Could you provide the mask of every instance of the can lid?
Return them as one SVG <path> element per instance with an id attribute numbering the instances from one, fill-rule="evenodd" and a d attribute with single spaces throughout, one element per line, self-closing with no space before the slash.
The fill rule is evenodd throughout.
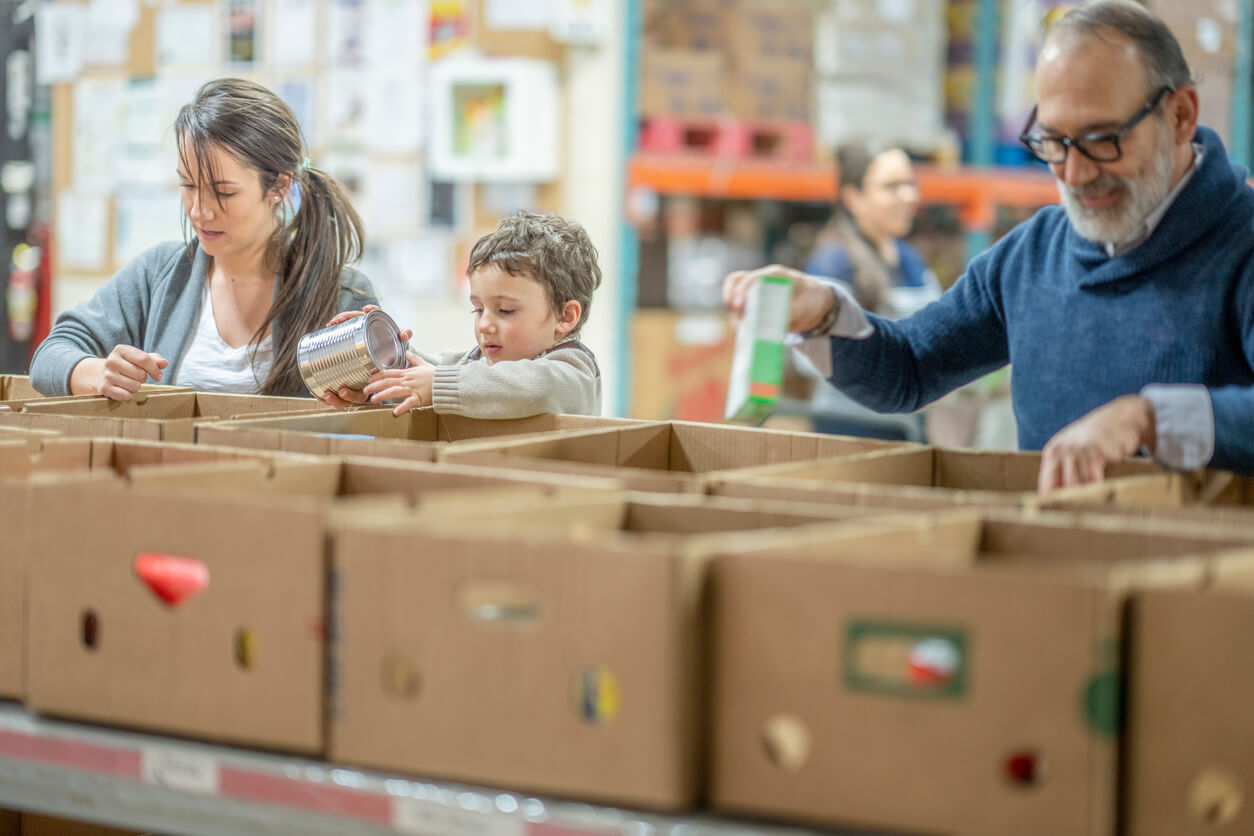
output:
<path id="1" fill-rule="evenodd" d="M 400 339 L 400 331 L 393 319 L 381 310 L 375 310 L 368 314 L 364 329 L 366 348 L 375 367 L 380 370 L 404 368 L 408 365 L 403 344 Z"/>

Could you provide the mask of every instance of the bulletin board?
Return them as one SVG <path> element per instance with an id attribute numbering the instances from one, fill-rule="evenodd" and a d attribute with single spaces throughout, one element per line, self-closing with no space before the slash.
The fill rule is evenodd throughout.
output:
<path id="1" fill-rule="evenodd" d="M 273 89 L 293 108 L 304 129 L 312 163 L 334 175 L 349 191 L 365 225 L 367 249 L 361 265 L 387 304 L 402 310 L 434 300 L 465 298 L 464 268 L 473 242 L 516 208 L 560 211 L 564 186 L 560 178 L 533 183 L 445 182 L 433 179 L 428 166 L 429 90 L 424 88 L 433 61 L 469 56 L 525 58 L 553 63 L 561 86 L 565 49 L 516 0 L 164 0 L 55 0 L 40 9 L 45 47 L 71 47 L 40 68 L 52 90 L 54 284 L 63 281 L 92 290 L 148 245 L 183 239 L 172 126 L 177 110 L 205 80 L 226 76 L 250 78 Z M 556 116 L 564 125 L 567 105 L 561 94 Z M 104 17 L 122 24 L 102 33 Z"/>

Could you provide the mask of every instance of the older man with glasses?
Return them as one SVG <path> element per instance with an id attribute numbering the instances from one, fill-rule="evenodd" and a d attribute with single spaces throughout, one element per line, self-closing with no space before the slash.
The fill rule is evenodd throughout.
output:
<path id="1" fill-rule="evenodd" d="M 1062 207 L 1045 207 L 972 262 L 964 276 L 940 300 L 908 319 L 891 322 L 863 312 L 848 293 L 815 277 L 778 267 L 727 276 L 723 299 L 738 315 L 749 285 L 762 275 L 785 272 L 796 280 L 791 329 L 802 337 L 799 347 L 842 391 L 881 412 L 914 411 L 955 388 L 1011 362 L 1013 398 L 1021 448 L 1043 450 L 1040 490 L 1102 479 L 1106 466 L 1144 450 L 1175 470 L 1210 466 L 1254 474 L 1254 193 L 1214 132 L 1198 125 L 1198 95 L 1178 42 L 1160 18 L 1130 0 L 1090 0 L 1063 16 L 1046 40 L 1037 68 L 1038 102 L 1021 140 L 1057 177 Z"/>

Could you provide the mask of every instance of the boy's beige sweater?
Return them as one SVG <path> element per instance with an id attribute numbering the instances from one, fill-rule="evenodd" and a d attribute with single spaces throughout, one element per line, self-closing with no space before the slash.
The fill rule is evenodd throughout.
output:
<path id="1" fill-rule="evenodd" d="M 601 376 L 594 354 L 578 340 L 570 339 L 560 343 L 533 359 L 487 363 L 478 347 L 466 352 L 448 352 L 433 356 L 418 352 L 424 359 L 436 366 L 433 382 L 433 406 L 435 412 L 484 419 L 512 419 L 547 413 L 601 415 Z"/>

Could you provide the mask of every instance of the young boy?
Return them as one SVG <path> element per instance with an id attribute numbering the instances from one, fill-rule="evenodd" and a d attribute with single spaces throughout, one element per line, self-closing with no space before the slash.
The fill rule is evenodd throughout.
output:
<path id="1" fill-rule="evenodd" d="M 501 221 L 496 231 L 480 239 L 471 251 L 468 270 L 477 346 L 466 352 L 450 352 L 435 356 L 407 352 L 410 368 L 377 372 L 362 391 L 373 403 L 403 398 L 393 412 L 398 415 L 417 407 L 434 405 L 435 412 L 491 419 L 519 418 L 544 413 L 601 414 L 601 379 L 595 356 L 577 338 L 602 277 L 596 250 L 581 225 L 555 215 L 522 211 Z"/>

